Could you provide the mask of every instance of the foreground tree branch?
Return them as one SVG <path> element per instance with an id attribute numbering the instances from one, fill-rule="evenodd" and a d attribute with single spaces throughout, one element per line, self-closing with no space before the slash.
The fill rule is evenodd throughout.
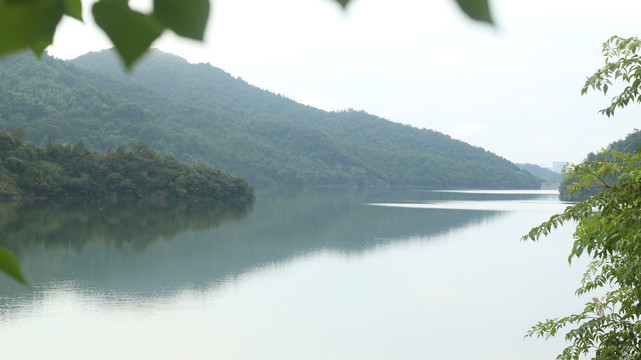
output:
<path id="1" fill-rule="evenodd" d="M 586 188 L 606 184 L 606 179 L 611 183 L 596 195 L 569 207 L 561 214 L 554 215 L 549 220 L 534 228 L 522 239 L 536 241 L 567 221 L 577 221 L 573 247 L 569 257 L 569 261 L 587 254 L 592 260 L 585 272 L 581 285 L 575 292 L 579 295 L 587 294 L 595 290 L 605 291 L 605 295 L 587 302 L 582 312 L 561 318 L 549 319 L 534 326 L 525 336 L 547 338 L 556 336 L 561 329 L 573 326 L 564 337 L 571 344 L 556 358 L 562 360 L 574 360 L 593 354 L 596 360 L 614 360 L 641 359 L 641 155 L 638 150 L 633 155 L 612 150 L 605 150 L 601 153 L 607 160 L 592 161 L 566 167 L 564 176 L 576 179 L 575 183 L 569 186 L 570 195 Z M 607 116 L 612 116 L 616 108 L 623 108 L 631 101 L 641 101 L 638 89 L 641 79 L 641 61 L 637 53 L 641 44 L 637 38 L 624 39 L 614 36 L 603 45 L 606 64 L 587 80 L 582 90 L 583 95 L 591 88 L 606 93 L 615 79 L 629 84 L 620 95 L 614 97 L 610 106 L 600 111 Z"/>

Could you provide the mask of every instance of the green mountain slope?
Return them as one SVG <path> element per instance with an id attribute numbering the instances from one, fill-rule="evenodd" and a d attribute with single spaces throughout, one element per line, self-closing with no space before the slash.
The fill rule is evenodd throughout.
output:
<path id="1" fill-rule="evenodd" d="M 362 112 L 325 112 L 257 88 L 207 64 L 193 65 L 176 56 L 153 51 L 129 75 L 125 74 L 111 51 L 84 55 L 71 63 L 45 57 L 40 65 L 27 54 L 0 60 L 0 130 L 23 126 L 29 138 L 40 145 L 50 141 L 75 143 L 81 139 L 88 148 L 102 151 L 118 145 L 132 146 L 141 139 L 162 155 L 172 155 L 180 161 L 202 162 L 246 179 L 256 186 L 316 186 L 339 185 L 380 186 L 414 186 L 430 188 L 538 188 L 540 180 L 506 160 L 484 150 L 453 139 L 441 133 L 394 123 Z"/>
<path id="2" fill-rule="evenodd" d="M 641 147 L 641 130 L 635 129 L 636 130 L 629 134 L 625 138 L 612 142 L 605 149 L 610 149 L 625 153 L 637 153 Z M 585 200 L 589 197 L 598 193 L 603 189 L 599 186 L 595 186 L 589 189 L 582 189 L 579 194 L 574 194 L 570 197 L 567 188 L 568 184 L 576 181 L 568 179 L 561 182 L 560 191 L 561 198 L 567 200 L 569 199 L 579 201 Z M 609 154 L 605 157 L 600 152 L 598 153 L 590 152 L 584 161 L 596 161 L 605 159 L 612 160 L 612 158 Z M 617 181 L 617 179 L 605 179 L 608 183 Z"/>
<path id="3" fill-rule="evenodd" d="M 81 198 L 190 199 L 237 200 L 254 201 L 254 189 L 246 180 L 224 173 L 214 168 L 199 164 L 189 166 L 178 162 L 172 157 L 161 158 L 143 142 L 136 143 L 131 151 L 127 152 L 123 147 L 118 147 L 114 152 L 110 150 L 103 154 L 87 150 L 83 143 L 79 142 L 72 146 L 48 142 L 46 147 L 40 147 L 31 142 L 23 142 L 24 134 L 18 129 L 13 135 L 0 130 L 0 200 L 8 198 L 18 199 L 51 198 Z"/>
<path id="4" fill-rule="evenodd" d="M 613 142 L 607 146 L 607 149 L 611 149 L 626 153 L 632 153 L 637 152 L 638 149 L 641 148 L 641 130 L 635 129 L 636 130 L 629 134 L 625 138 Z M 588 153 L 586 160 L 589 161 L 597 160 L 602 158 L 601 154 L 593 153 Z"/>
<path id="5" fill-rule="evenodd" d="M 538 165 L 529 163 L 523 164 L 517 164 L 520 168 L 525 170 L 538 177 L 548 182 L 558 183 L 562 181 L 562 176 L 561 174 L 546 168 L 542 167 Z"/>

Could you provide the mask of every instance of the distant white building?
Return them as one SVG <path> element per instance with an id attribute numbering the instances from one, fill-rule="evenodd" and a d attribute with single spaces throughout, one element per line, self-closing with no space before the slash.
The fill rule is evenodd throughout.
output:
<path id="1" fill-rule="evenodd" d="M 554 161 L 552 166 L 552 170 L 558 173 L 561 173 L 562 168 L 567 164 L 569 163 L 565 161 Z"/>

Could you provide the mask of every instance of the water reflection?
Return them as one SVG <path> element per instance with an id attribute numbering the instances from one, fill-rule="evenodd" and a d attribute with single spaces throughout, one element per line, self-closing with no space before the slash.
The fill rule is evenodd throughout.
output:
<path id="1" fill-rule="evenodd" d="M 410 201 L 402 202 L 382 202 L 368 204 L 372 206 L 395 207 L 421 209 L 437 209 L 470 210 L 497 211 L 501 212 L 510 211 L 544 211 L 552 209 L 557 212 L 561 212 L 571 203 L 567 202 L 562 202 L 558 200 L 559 195 L 558 191 L 521 191 L 517 190 L 507 191 L 427 191 L 422 197 L 418 196 Z"/>
<path id="2" fill-rule="evenodd" d="M 32 247 L 41 245 L 47 248 L 70 247 L 80 251 L 86 244 L 103 239 L 105 246 L 130 247 L 137 251 L 142 251 L 152 243 L 161 239 L 171 239 L 185 231 L 202 231 L 216 227 L 226 222 L 239 219 L 247 215 L 253 207 L 253 203 L 241 202 L 231 202 L 217 203 L 205 201 L 175 202 L 94 201 L 80 200 L 56 201 L 40 201 L 31 202 L 10 202 L 0 204 L 0 230 L 2 234 L 0 245 L 14 251 L 18 256 Z"/>
<path id="3" fill-rule="evenodd" d="M 44 288 L 60 281 L 76 281 L 94 292 L 108 293 L 117 292 L 151 297 L 188 288 L 205 288 L 263 265 L 286 261 L 293 257 L 324 249 L 349 253 L 366 251 L 382 244 L 420 237 L 429 237 L 497 216 L 497 212 L 431 209 L 423 211 L 404 208 L 387 208 L 368 206 L 368 201 L 391 199 L 402 201 L 407 192 L 377 194 L 357 191 L 308 191 L 288 194 L 262 194 L 254 207 L 241 204 L 176 203 L 66 202 L 39 202 L 28 204 L 3 204 L 0 230 L 3 235 L 0 244 L 14 251 L 21 261 L 25 274 L 35 286 Z M 20 291 L 20 287 L 0 278 L 2 288 Z M 442 196 L 433 192 L 427 197 Z"/>
<path id="4" fill-rule="evenodd" d="M 565 279 L 567 243 L 558 240 L 526 245 L 517 241 L 524 231 L 555 211 L 464 210 L 460 209 L 369 206 L 373 203 L 415 204 L 477 201 L 486 196 L 488 202 L 504 202 L 519 197 L 525 202 L 550 201 L 549 195 L 505 194 L 454 194 L 408 191 L 378 193 L 309 191 L 285 194 L 261 194 L 253 209 L 218 223 L 211 215 L 183 222 L 216 223 L 213 227 L 185 226 L 174 231 L 160 231 L 173 216 L 144 220 L 114 218 L 109 224 L 129 221 L 156 232 L 155 239 L 134 247 L 137 229 L 125 236 L 103 224 L 102 231 L 86 229 L 78 235 L 62 232 L 63 224 L 83 223 L 82 214 L 94 211 L 86 208 L 72 216 L 60 210 L 41 212 L 39 225 L 58 224 L 48 236 L 46 229 L 24 229 L 19 219 L 3 219 L 2 225 L 16 234 L 32 234 L 24 245 L 15 244 L 27 275 L 36 286 L 33 294 L 12 284 L 0 283 L 0 349 L 10 358 L 111 359 L 115 358 L 266 359 L 316 359 L 339 358 L 368 359 L 470 359 L 496 360 L 549 358 L 556 350 L 540 352 L 541 343 L 523 343 L 522 336 L 528 327 L 565 304 L 575 305 L 562 296 L 565 292 L 574 301 L 572 288 L 577 278 Z M 54 234 L 66 234 L 78 242 L 54 241 Z M 132 218 L 147 210 L 124 210 Z"/>

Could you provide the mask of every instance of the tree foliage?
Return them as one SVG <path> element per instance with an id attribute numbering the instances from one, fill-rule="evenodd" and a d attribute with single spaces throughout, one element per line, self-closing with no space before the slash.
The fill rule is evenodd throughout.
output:
<path id="1" fill-rule="evenodd" d="M 92 14 L 96 23 L 111 40 L 127 67 L 131 67 L 136 60 L 149 49 L 152 44 L 167 29 L 182 37 L 202 41 L 209 16 L 210 0 L 154 0 L 152 13 L 144 13 L 130 9 L 128 0 L 100 0 L 92 5 Z M 0 55 L 30 47 L 38 56 L 42 55 L 47 46 L 52 44 L 56 28 L 64 15 L 83 21 L 81 0 L 0 0 Z M 455 0 L 462 11 L 472 19 L 492 24 L 488 0 Z M 333 0 L 343 7 L 347 6 L 350 0 Z"/>
<path id="2" fill-rule="evenodd" d="M 181 199 L 192 198 L 224 201 L 238 199 L 253 201 L 254 197 L 253 187 L 244 180 L 203 164 L 187 165 L 179 162 L 171 156 L 161 157 L 147 145 L 141 142 L 136 143 L 129 152 L 120 146 L 114 150 L 110 148 L 103 154 L 88 150 L 81 141 L 74 145 L 49 143 L 44 148 L 31 143 L 24 143 L 5 132 L 0 132 L 0 198 L 134 198 L 138 199 L 161 198 Z"/>
<path id="3" fill-rule="evenodd" d="M 592 152 L 587 155 L 585 161 L 593 162 L 603 160 L 613 160 L 614 158 L 612 152 L 606 151 L 606 149 L 624 153 L 632 153 L 636 151 L 636 149 L 641 148 L 641 131 L 635 129 L 623 139 L 618 140 L 611 143 L 604 149 L 600 152 L 596 153 Z M 571 184 L 576 183 L 580 179 L 571 177 L 566 177 L 561 184 L 560 189 L 560 198 L 564 200 L 580 201 L 588 198 L 605 189 L 605 187 L 595 182 L 594 186 L 584 187 L 579 191 L 574 191 L 570 197 Z M 611 178 L 607 178 L 608 182 L 613 182 L 617 179 Z"/>
<path id="4" fill-rule="evenodd" d="M 639 92 L 641 84 L 641 59 L 638 53 L 641 46 L 641 40 L 635 37 L 627 38 L 622 38 L 617 36 L 613 36 L 603 44 L 602 52 L 605 57 L 605 65 L 596 71 L 595 74 L 588 78 L 581 92 L 582 94 L 586 94 L 589 89 L 602 91 L 605 95 L 613 85 L 613 81 L 621 81 L 627 84 L 619 95 L 615 96 L 608 107 L 599 111 L 609 117 L 614 115 L 616 108 L 622 108 L 626 106 L 631 102 L 641 103 L 641 96 Z"/>
<path id="5" fill-rule="evenodd" d="M 92 13 L 96 23 L 111 40 L 127 67 L 131 66 L 138 58 L 148 50 L 153 42 L 166 30 L 171 30 L 179 36 L 202 41 L 209 14 L 209 0 L 153 0 L 153 10 L 149 15 L 131 9 L 127 0 L 101 0 L 93 4 Z M 0 55 L 30 47 L 38 56 L 42 55 L 47 46 L 51 45 L 58 24 L 65 15 L 82 21 L 82 0 L 38 0 L 22 1 L 0 0 Z"/>
<path id="6" fill-rule="evenodd" d="M 563 213 L 552 216 L 549 220 L 531 230 L 523 239 L 537 240 L 565 222 L 576 221 L 575 241 L 568 260 L 588 255 L 592 260 L 585 271 L 580 287 L 575 292 L 579 295 L 588 294 L 596 290 L 604 294 L 587 302 L 582 312 L 561 318 L 549 319 L 534 326 L 526 335 L 548 338 L 557 335 L 560 330 L 568 326 L 576 326 L 564 336 L 570 345 L 556 358 L 566 360 L 589 356 L 596 360 L 624 359 L 641 359 L 641 155 L 638 150 L 634 153 L 624 153 L 609 148 L 598 159 L 567 167 L 564 174 L 577 180 L 568 187 L 571 194 L 585 188 L 599 187 L 604 190 L 583 201 L 568 207 Z M 604 44 L 607 65 L 586 81 L 583 93 L 592 88 L 606 92 L 612 80 L 621 79 L 629 84 L 620 95 L 613 99 L 611 106 L 601 111 L 608 116 L 613 116 L 615 108 L 625 106 L 632 100 L 638 101 L 637 88 L 641 78 L 636 52 L 639 44 L 637 38 L 625 39 L 614 37 Z M 613 56 L 618 57 L 612 63 Z"/>

